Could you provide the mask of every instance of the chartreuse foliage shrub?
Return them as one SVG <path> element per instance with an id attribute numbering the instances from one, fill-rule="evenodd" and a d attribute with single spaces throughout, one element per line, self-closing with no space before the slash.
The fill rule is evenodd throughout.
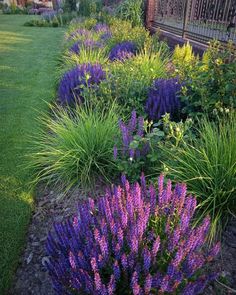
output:
<path id="1" fill-rule="evenodd" d="M 236 214 L 236 123 L 236 116 L 234 112 L 213 123 L 205 118 L 198 122 L 199 128 L 197 131 L 196 138 L 182 146 L 174 152 L 170 149 L 166 149 L 167 159 L 168 174 L 172 176 L 177 181 L 185 182 L 191 192 L 197 196 L 202 215 L 203 216 L 210 214 L 213 222 L 212 225 L 211 238 L 216 233 L 220 231 L 221 224 L 229 217 L 230 213 Z"/>
<path id="2" fill-rule="evenodd" d="M 165 67 L 168 59 L 166 57 L 162 57 L 161 48 L 158 52 L 153 52 L 146 48 L 138 54 L 128 59 L 115 62 L 109 65 L 109 75 L 107 76 L 107 80 L 101 83 L 97 94 L 100 99 L 107 101 L 115 98 L 118 104 L 122 105 L 122 112 L 128 116 L 134 108 L 138 114 L 144 114 L 144 107 L 148 92 L 149 87 L 152 85 L 154 79 L 165 77 L 166 73 Z"/>
<path id="3" fill-rule="evenodd" d="M 182 46 L 176 45 L 172 56 L 172 61 L 175 68 L 175 72 L 178 76 L 180 79 L 185 80 L 187 75 L 187 77 L 188 77 L 192 71 L 196 70 L 197 63 L 199 59 L 198 57 L 194 55 L 192 47 L 188 41 L 187 43 L 186 43 Z"/>
<path id="4" fill-rule="evenodd" d="M 187 196 L 185 184 L 178 184 L 173 189 L 170 180 L 164 187 L 164 177 L 160 176 L 158 182 L 158 191 L 153 185 L 147 186 L 144 176 L 141 176 L 141 186 L 137 183 L 132 185 L 122 176 L 122 186 L 116 186 L 107 191 L 106 195 L 96 201 L 89 199 L 79 205 L 78 214 L 74 219 L 55 225 L 55 233 L 49 233 L 46 247 L 49 258 L 47 265 L 56 294 L 153 294 L 180 294 L 184 295 L 199 294 L 203 291 L 209 281 L 215 278 L 216 274 L 204 274 L 203 269 L 209 261 L 213 260 L 220 248 L 219 242 L 207 252 L 202 250 L 204 245 L 210 224 L 210 218 L 206 217 L 198 227 L 192 227 L 192 220 L 196 207 L 196 199 L 191 196 Z"/>
<path id="5" fill-rule="evenodd" d="M 142 26 L 138 26 L 132 27 L 132 26 L 131 22 L 127 21 L 123 21 L 119 19 L 114 19 L 111 24 L 110 26 L 112 35 L 112 38 L 108 40 L 108 46 L 111 50 L 116 44 L 126 41 L 130 41 L 134 42 L 137 46 L 137 47 L 140 51 L 144 46 L 146 41 L 150 39 L 150 36 L 148 31 Z"/>
<path id="6" fill-rule="evenodd" d="M 111 172 L 114 168 L 113 153 L 114 139 L 118 132 L 118 119 L 114 107 L 106 112 L 92 110 L 88 107 L 82 107 L 77 106 L 73 109 L 59 108 L 52 108 L 52 116 L 45 116 L 42 120 L 42 129 L 34 141 L 31 159 L 31 165 L 36 169 L 36 181 L 42 180 L 56 185 L 63 184 L 66 190 L 75 185 L 86 186 L 92 185 L 94 180 L 99 176 L 107 179 L 112 176 Z"/>
<path id="7" fill-rule="evenodd" d="M 223 50 L 218 42 L 213 42 L 204 55 L 202 60 L 197 61 L 192 69 L 185 71 L 185 85 L 183 88 L 183 93 L 182 100 L 185 104 L 184 111 L 185 113 L 195 117 L 203 114 L 204 113 L 211 116 L 215 113 L 219 113 L 225 109 L 230 110 L 235 108 L 236 106 L 236 62 L 232 55 L 232 50 L 229 43 L 228 47 Z"/>

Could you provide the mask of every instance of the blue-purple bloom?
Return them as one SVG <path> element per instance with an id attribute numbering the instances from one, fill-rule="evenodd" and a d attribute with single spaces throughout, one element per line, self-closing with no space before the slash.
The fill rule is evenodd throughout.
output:
<path id="1" fill-rule="evenodd" d="M 124 121 L 120 120 L 119 123 L 119 127 L 121 132 L 122 140 L 122 147 L 118 149 L 116 144 L 114 147 L 114 157 L 116 160 L 118 156 L 121 157 L 128 158 L 132 161 L 135 159 L 142 157 L 140 156 L 145 156 L 148 154 L 149 150 L 149 144 L 145 144 L 144 146 L 140 147 L 134 149 L 130 147 L 131 142 L 134 140 L 135 136 L 140 136 L 141 138 L 144 134 L 144 118 L 142 117 L 137 117 L 136 111 L 131 112 L 131 117 L 127 125 Z"/>
<path id="2" fill-rule="evenodd" d="M 60 83 L 58 93 L 59 98 L 61 103 L 65 104 L 66 103 L 70 104 L 75 102 L 79 103 L 83 102 L 83 95 L 82 95 L 84 87 L 97 87 L 100 82 L 106 78 L 106 73 L 102 68 L 100 64 L 83 64 L 77 66 L 71 70 L 65 73 Z"/>
<path id="3" fill-rule="evenodd" d="M 109 59 L 112 61 L 116 60 L 120 60 L 120 61 L 133 57 L 137 51 L 137 47 L 136 44 L 130 41 L 126 41 L 117 44 L 112 48 L 109 55 Z"/>
<path id="4" fill-rule="evenodd" d="M 110 29 L 108 25 L 106 24 L 101 23 L 97 23 L 93 28 L 94 31 L 98 33 L 109 33 L 110 31 Z"/>
<path id="5" fill-rule="evenodd" d="M 122 185 L 109 188 L 105 195 L 96 200 L 89 199 L 79 204 L 77 217 L 55 225 L 55 230 L 48 235 L 46 248 L 49 259 L 47 266 L 56 294 L 104 294 L 108 295 L 123 294 L 148 294 L 152 292 L 156 294 L 163 293 L 192 295 L 201 294 L 208 282 L 214 279 L 216 275 L 204 275 L 203 267 L 212 256 L 217 254 L 219 250 L 219 244 L 217 244 L 206 254 L 203 249 L 209 227 L 209 218 L 205 219 L 201 225 L 192 227 L 190 222 L 182 232 L 180 220 L 182 215 L 188 211 L 192 216 L 192 209 L 189 204 L 193 197 L 187 195 L 185 184 L 178 184 L 177 188 L 173 189 L 170 182 L 165 187 L 163 175 L 159 180 L 159 190 L 153 186 L 148 188 L 143 175 L 140 183 L 130 184 L 124 175 L 122 177 Z M 151 208 L 151 199 L 150 192 L 156 199 Z M 176 206 L 180 200 L 183 204 L 182 209 Z M 168 222 L 170 231 L 165 231 L 165 226 Z"/>
<path id="6" fill-rule="evenodd" d="M 150 120 L 158 120 L 167 113 L 169 113 L 171 119 L 178 118 L 181 106 L 180 102 L 179 95 L 181 89 L 181 85 L 176 77 L 171 79 L 158 79 L 153 82 L 153 86 L 149 89 L 148 98 L 146 103 L 145 110 Z"/>
<path id="7" fill-rule="evenodd" d="M 86 49 L 92 49 L 99 48 L 103 47 L 103 44 L 100 42 L 96 41 L 92 39 L 88 39 L 84 40 L 79 40 L 73 44 L 69 50 L 70 52 L 74 53 L 79 54 L 81 46 L 82 47 Z"/>

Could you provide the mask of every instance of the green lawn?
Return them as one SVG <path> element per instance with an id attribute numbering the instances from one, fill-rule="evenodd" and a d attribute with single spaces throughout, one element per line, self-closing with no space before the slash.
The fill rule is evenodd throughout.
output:
<path id="1" fill-rule="evenodd" d="M 17 264 L 19 257 L 24 246 L 26 230 L 31 216 L 31 211 L 33 204 L 33 194 L 28 183 L 30 179 L 30 171 L 24 168 L 30 139 L 30 137 L 36 135 L 38 125 L 37 118 L 40 112 L 47 110 L 47 104 L 44 102 L 52 100 L 54 93 L 54 73 L 57 57 L 60 51 L 60 45 L 62 40 L 63 32 L 62 28 L 44 28 L 24 27 L 23 24 L 32 17 L 19 15 L 0 15 L 0 152 L 1 150 L 0 159 L 0 294 L 5 294 L 11 283 Z"/>

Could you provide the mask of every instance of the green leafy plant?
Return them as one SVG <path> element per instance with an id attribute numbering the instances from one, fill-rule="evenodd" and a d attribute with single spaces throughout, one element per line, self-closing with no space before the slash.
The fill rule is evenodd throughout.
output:
<path id="1" fill-rule="evenodd" d="M 89 108 L 80 108 L 78 105 L 75 109 L 71 110 L 60 107 L 52 109 L 53 116 L 46 115 L 42 120 L 43 128 L 34 140 L 33 149 L 31 156 L 31 165 L 36 169 L 36 181 L 44 181 L 56 185 L 61 184 L 66 190 L 76 185 L 80 185 L 84 187 L 92 185 L 99 177 L 108 180 L 112 174 L 110 173 L 115 167 L 113 159 L 113 153 L 114 139 L 118 131 L 117 116 L 114 107 L 107 112 L 98 112 Z"/>
<path id="2" fill-rule="evenodd" d="M 199 57 L 194 55 L 192 47 L 188 41 L 187 43 L 186 43 L 182 46 L 176 45 L 172 56 L 172 62 L 175 68 L 175 75 L 176 75 L 182 80 L 184 80 L 191 75 L 189 74 L 196 70 L 197 63 L 199 59 Z"/>
<path id="3" fill-rule="evenodd" d="M 78 10 L 79 15 L 88 17 L 101 11 L 102 9 L 102 1 L 100 0 L 80 0 L 79 3 L 79 12 Z"/>
<path id="4" fill-rule="evenodd" d="M 118 19 L 114 19 L 110 25 L 112 34 L 112 38 L 108 41 L 108 46 L 110 50 L 115 45 L 124 41 L 131 41 L 135 43 L 140 50 L 143 49 L 146 41 L 151 38 L 148 31 L 142 26 L 136 26 L 132 27 L 132 23 L 130 21 L 126 21 Z"/>
<path id="5" fill-rule="evenodd" d="M 143 23 L 143 0 L 123 0 L 125 1 L 121 1 L 117 8 L 116 15 L 120 18 L 124 20 L 129 20 L 132 24 L 133 26 L 142 25 Z"/>
<path id="6" fill-rule="evenodd" d="M 199 126 L 197 131 L 196 138 L 191 140 L 187 143 L 174 150 L 169 147 L 165 149 L 167 161 L 165 162 L 166 166 L 166 172 L 179 182 L 186 182 L 190 191 L 198 197 L 199 205 L 203 216 L 210 214 L 213 222 L 210 239 L 220 230 L 221 223 L 225 221 L 231 212 L 235 214 L 236 202 L 236 114 L 227 114 L 223 119 L 221 119 L 217 122 L 212 122 L 205 118 L 198 122 Z"/>
<path id="7" fill-rule="evenodd" d="M 165 70 L 165 66 L 167 62 L 167 58 L 163 58 L 161 49 L 157 52 L 152 52 L 146 47 L 141 53 L 123 62 L 113 62 L 109 67 L 109 74 L 106 81 L 102 82 L 98 90 L 100 98 L 106 100 L 111 96 L 116 99 L 118 104 L 122 105 L 122 110 L 124 114 L 129 115 L 134 108 L 137 112 L 140 115 L 144 114 L 144 104 L 147 97 L 148 89 L 151 85 L 153 80 L 157 78 L 165 77 L 166 73 Z"/>
<path id="8" fill-rule="evenodd" d="M 223 108 L 232 109 L 236 107 L 236 61 L 232 57 L 230 46 L 223 50 L 218 42 L 213 42 L 203 57 L 202 61 L 199 61 L 194 71 L 190 71 L 188 75 L 186 75 L 185 87 L 183 87 L 183 95 L 182 100 L 185 105 L 184 112 L 192 116 L 198 116 L 204 113 L 212 116 L 214 112 L 216 112 Z"/>

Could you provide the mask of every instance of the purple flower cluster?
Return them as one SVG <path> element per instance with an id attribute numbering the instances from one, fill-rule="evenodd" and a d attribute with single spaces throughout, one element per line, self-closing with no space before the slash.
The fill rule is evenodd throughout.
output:
<path id="1" fill-rule="evenodd" d="M 83 41 L 80 40 L 73 44 L 69 51 L 73 53 L 79 54 L 80 50 L 81 45 L 82 46 L 88 49 L 91 49 L 100 48 L 104 45 L 100 42 L 96 41 L 92 39 L 86 39 Z"/>
<path id="2" fill-rule="evenodd" d="M 146 156 L 149 150 L 149 144 L 146 144 L 140 148 L 130 148 L 131 141 L 132 143 L 133 141 L 135 136 L 143 137 L 144 135 L 144 118 L 142 117 L 137 117 L 136 111 L 132 111 L 131 117 L 127 125 L 126 123 L 121 120 L 119 122 L 119 127 L 121 132 L 122 138 L 122 145 L 121 149 L 119 149 L 120 154 L 118 155 L 118 150 L 116 145 L 114 148 L 114 157 L 116 160 L 118 156 L 122 157 L 129 158 L 132 160 L 136 158 L 140 158 L 140 156 Z"/>
<path id="3" fill-rule="evenodd" d="M 98 33 L 109 33 L 110 31 L 110 29 L 108 25 L 107 24 L 97 23 L 93 28 L 94 31 Z"/>
<path id="4" fill-rule="evenodd" d="M 148 98 L 146 103 L 145 110 L 148 115 L 149 119 L 154 120 L 159 120 L 166 113 L 170 114 L 171 119 L 179 115 L 180 107 L 179 93 L 181 89 L 181 85 L 176 77 L 171 79 L 158 79 L 154 81 L 153 86 L 149 90 Z"/>
<path id="5" fill-rule="evenodd" d="M 204 219 L 203 223 L 196 227 L 191 227 L 191 220 L 196 208 L 196 198 L 186 195 L 186 185 L 178 183 L 173 190 L 170 179 L 165 187 L 163 174 L 158 178 L 158 189 L 153 185 L 147 186 L 144 175 L 141 176 L 141 186 L 138 182 L 132 185 L 122 175 L 122 185 L 113 187 L 107 191 L 105 196 L 100 198 L 95 202 L 92 198 L 79 205 L 78 214 L 73 220 L 69 220 L 64 223 L 55 224 L 55 231 L 49 234 L 46 247 L 49 258 L 47 266 L 56 294 L 102 294 L 106 295 L 119 294 L 171 294 L 193 295 L 201 293 L 209 281 L 215 278 L 213 274 L 204 275 L 202 270 L 204 265 L 218 253 L 220 248 L 218 243 L 208 254 L 202 250 L 211 221 L 208 217 Z"/>
<path id="6" fill-rule="evenodd" d="M 134 56 L 137 50 L 136 44 L 130 41 L 126 41 L 117 44 L 112 48 L 109 55 L 109 59 L 112 61 L 117 60 L 121 60 L 121 61 L 132 57 Z"/>
<path id="7" fill-rule="evenodd" d="M 100 82 L 106 78 L 106 73 L 102 68 L 100 64 L 83 64 L 79 65 L 66 73 L 63 76 L 59 86 L 58 95 L 60 100 L 63 104 L 67 103 L 70 104 L 76 101 L 80 103 L 83 101 L 82 93 L 83 91 L 83 87 L 94 87 L 100 83 Z"/>
<path id="8" fill-rule="evenodd" d="M 91 38 L 91 32 L 89 30 L 82 28 L 80 28 L 78 29 L 73 32 L 68 36 L 67 35 L 67 40 L 75 39 L 77 38 L 81 38 L 81 37 L 85 39 L 89 38 L 90 36 Z"/>
<path id="9" fill-rule="evenodd" d="M 112 38 L 112 33 L 111 32 L 107 32 L 105 33 L 104 33 L 100 35 L 100 39 L 102 42 L 106 42 L 107 41 L 111 38 Z"/>

